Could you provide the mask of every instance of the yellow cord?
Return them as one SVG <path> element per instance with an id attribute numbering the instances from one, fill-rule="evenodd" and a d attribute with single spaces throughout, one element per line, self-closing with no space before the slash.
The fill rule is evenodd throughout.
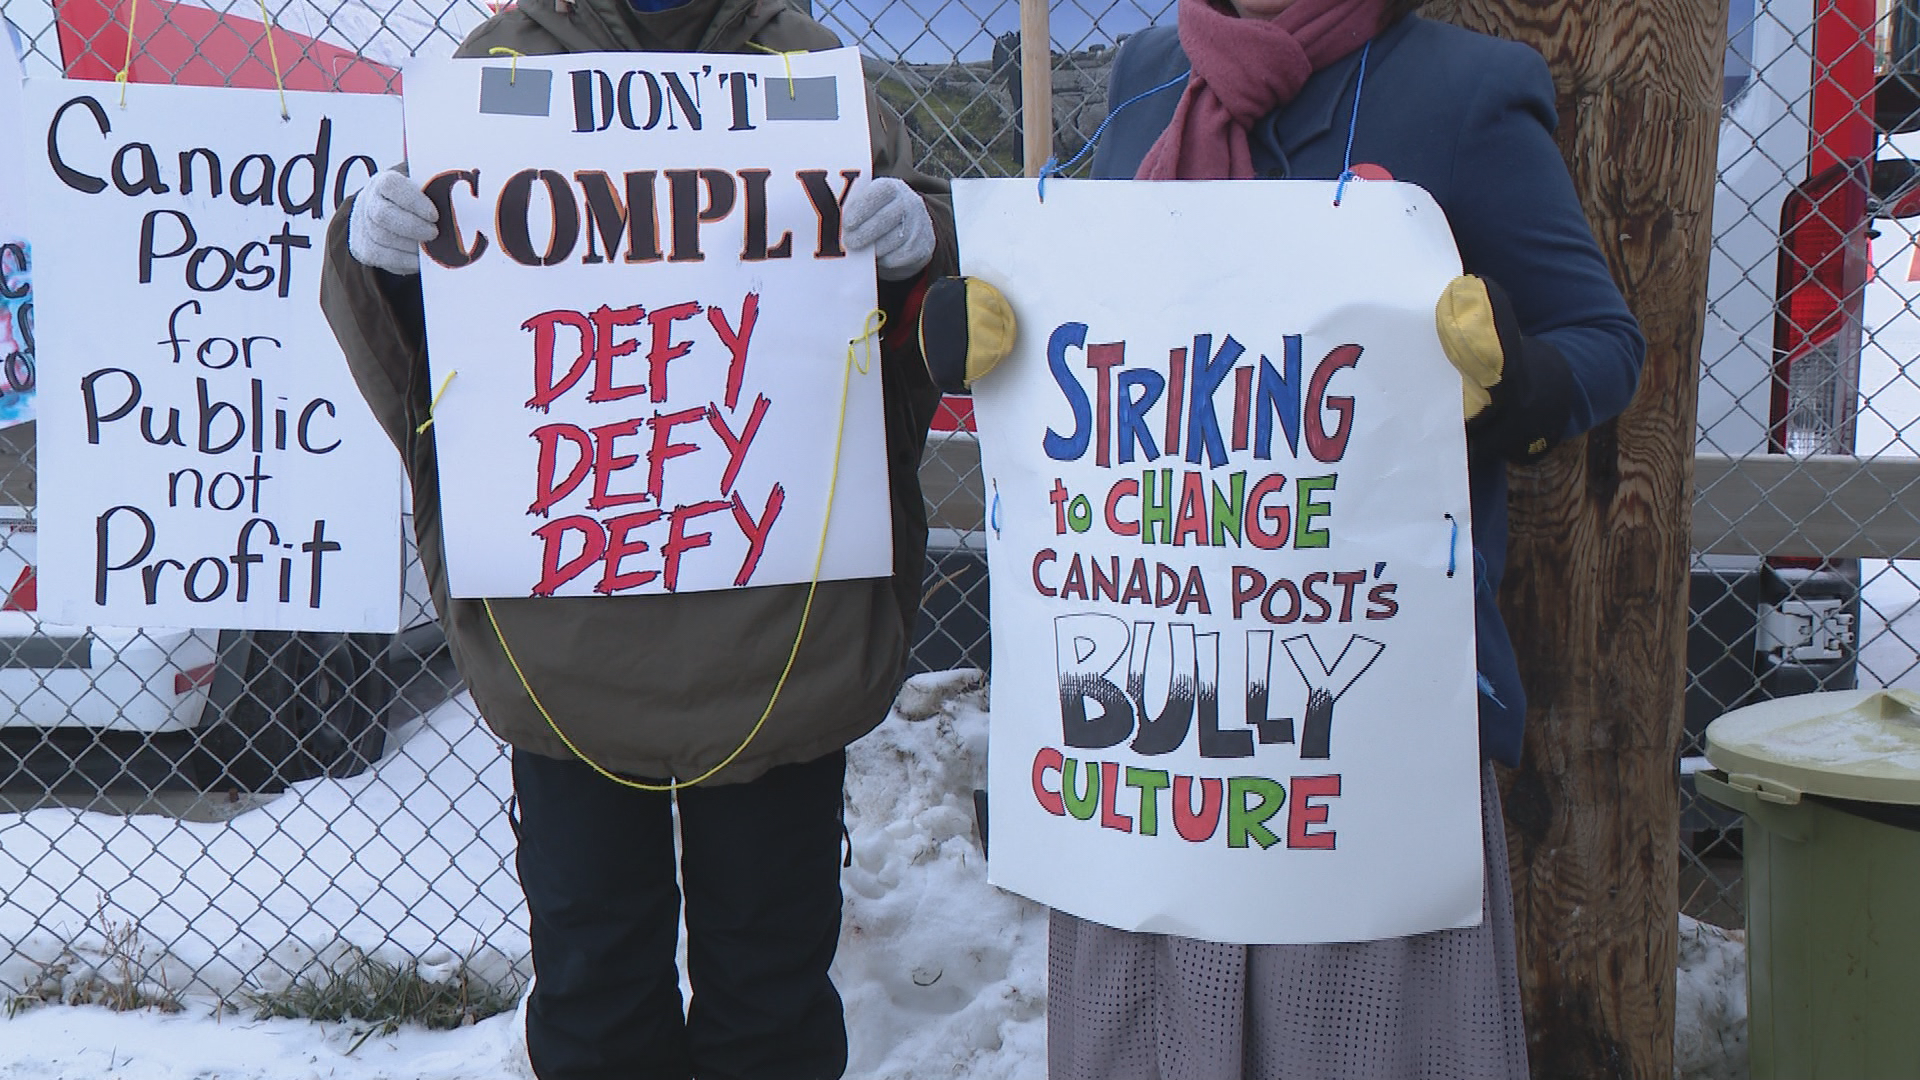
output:
<path id="1" fill-rule="evenodd" d="M 790 101 L 796 97 L 793 73 L 791 69 L 791 55 L 804 55 L 807 50 L 798 50 L 787 52 L 776 50 L 756 42 L 749 41 L 747 44 L 766 53 L 781 57 L 785 66 Z"/>
<path id="2" fill-rule="evenodd" d="M 819 545 L 795 640 L 763 713 L 739 745 L 720 762 L 693 780 L 682 782 L 674 779 L 665 784 L 649 784 L 620 776 L 591 759 L 568 737 L 539 698 L 505 638 L 489 599 L 483 598 L 483 605 L 499 644 L 530 702 L 569 751 L 603 778 L 626 788 L 643 791 L 669 793 L 705 782 L 732 763 L 750 746 L 772 714 L 797 660 L 820 579 L 838 480 L 851 373 L 867 374 L 871 369 L 872 340 L 886 327 L 885 311 L 875 310 L 866 315 L 861 336 L 849 341 L 843 379 L 835 447 Z M 856 350 L 863 342 L 867 346 L 864 357 L 856 357 Z"/>
<path id="3" fill-rule="evenodd" d="M 134 30 L 137 18 L 137 8 L 138 0 L 131 0 L 127 25 L 127 47 L 122 69 L 116 74 L 115 81 L 120 84 L 120 96 L 119 107 L 125 109 L 126 103 L 127 85 L 129 81 L 131 61 L 135 46 Z"/>
<path id="4" fill-rule="evenodd" d="M 416 435 L 424 434 L 432 425 L 434 421 L 434 414 L 440 402 L 457 373 L 457 369 L 450 371 L 429 403 L 427 419 L 416 427 Z"/>
<path id="5" fill-rule="evenodd" d="M 511 48 L 502 46 L 496 46 L 489 49 L 489 55 L 507 55 L 511 57 L 509 82 L 510 86 L 516 84 L 517 76 L 517 59 L 527 54 Z"/>
<path id="6" fill-rule="evenodd" d="M 283 120 L 290 119 L 283 80 L 272 33 L 273 21 L 267 9 L 266 0 L 259 0 L 274 79 L 279 98 Z"/>

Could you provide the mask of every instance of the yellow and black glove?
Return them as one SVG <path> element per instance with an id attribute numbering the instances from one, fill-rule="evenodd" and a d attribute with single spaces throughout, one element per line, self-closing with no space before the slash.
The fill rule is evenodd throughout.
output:
<path id="1" fill-rule="evenodd" d="M 1469 274 L 1454 278 L 1443 291 L 1435 310 L 1440 345 L 1463 379 L 1463 410 L 1471 443 L 1487 448 L 1516 463 L 1536 462 L 1561 441 L 1569 420 L 1571 396 L 1576 389 L 1568 362 L 1551 343 L 1522 334 L 1508 296 L 1496 283 Z"/>
<path id="2" fill-rule="evenodd" d="M 1015 317 L 1003 294 L 990 284 L 973 277 L 942 277 L 932 282 L 926 290 L 919 317 L 919 340 L 933 384 L 948 393 L 960 392 L 1005 359 L 1013 349 L 1017 330 Z"/>

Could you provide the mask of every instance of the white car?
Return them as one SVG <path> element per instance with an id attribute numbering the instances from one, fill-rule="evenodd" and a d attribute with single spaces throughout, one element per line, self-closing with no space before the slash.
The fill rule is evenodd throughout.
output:
<path id="1" fill-rule="evenodd" d="M 36 617 L 35 556 L 36 525 L 30 508 L 0 505 L 0 628 L 0 706 L 6 716 L 0 727 L 74 727 L 155 734 L 191 730 L 200 724 L 216 669 L 218 638 L 216 631 L 79 627 L 40 622 Z"/>

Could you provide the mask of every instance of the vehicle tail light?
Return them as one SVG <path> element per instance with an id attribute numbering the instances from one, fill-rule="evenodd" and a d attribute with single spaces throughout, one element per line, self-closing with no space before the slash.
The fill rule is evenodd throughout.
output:
<path id="1" fill-rule="evenodd" d="M 1834 165 L 1789 193 L 1782 211 L 1770 425 L 1770 451 L 1796 455 L 1852 453 L 1862 341 L 1862 309 L 1867 263 L 1869 177 L 1864 163 L 1856 160 Z"/>
<path id="2" fill-rule="evenodd" d="M 22 567 L 15 581 L 9 590 L 4 601 L 0 603 L 0 610 L 9 611 L 35 612 L 37 608 L 37 580 L 33 565 L 27 565 Z"/>
<path id="3" fill-rule="evenodd" d="M 183 695 L 197 688 L 209 685 L 212 681 L 217 664 L 210 662 L 177 672 L 174 679 L 174 691 L 176 696 Z"/>

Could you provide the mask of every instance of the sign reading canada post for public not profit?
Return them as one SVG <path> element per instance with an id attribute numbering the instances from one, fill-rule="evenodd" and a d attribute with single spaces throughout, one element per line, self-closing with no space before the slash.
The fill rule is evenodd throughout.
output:
<path id="1" fill-rule="evenodd" d="M 1468 491 L 1459 377 L 1439 349 L 1433 304 L 1460 265 L 1443 214 L 1423 190 L 1395 183 L 1351 183 L 1337 206 L 1331 182 L 1134 183 L 1050 181 L 1043 204 L 1030 181 L 965 180 L 954 187 L 964 269 L 1006 290 L 1022 322 L 1016 352 L 973 387 L 988 496 L 993 659 L 989 774 L 994 826 L 989 880 L 1041 902 L 1110 926 L 1250 944 L 1360 941 L 1476 924 L 1481 919 L 1482 871 Z"/>
<path id="2" fill-rule="evenodd" d="M 31 161 L 40 374 L 39 428 L 40 604 L 49 620 L 79 624 L 391 632 L 399 620 L 401 479 L 397 455 L 360 395 L 318 305 L 327 220 L 346 197 L 402 155 L 398 101 L 381 96 L 145 85 L 29 80 L 25 107 Z"/>
<path id="3" fill-rule="evenodd" d="M 876 302 L 872 252 L 848 252 L 841 237 L 841 203 L 871 164 L 864 85 L 855 49 L 785 56 L 619 53 L 445 61 L 408 70 L 405 95 L 411 172 L 440 210 L 440 235 L 426 245 L 423 276 L 450 583 L 455 596 L 583 596 L 669 593 L 808 581 L 852 577 L 887 575 L 892 559 L 877 341 L 865 337 Z"/>

